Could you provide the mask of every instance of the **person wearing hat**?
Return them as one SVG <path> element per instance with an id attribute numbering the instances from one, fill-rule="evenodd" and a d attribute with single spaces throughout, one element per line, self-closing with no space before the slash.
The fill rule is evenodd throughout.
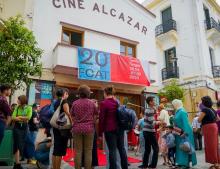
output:
<path id="1" fill-rule="evenodd" d="M 38 126 L 39 122 L 38 117 L 38 113 L 40 109 L 40 105 L 36 103 L 35 102 L 32 106 L 32 114 L 31 118 L 28 123 L 29 129 L 29 131 L 25 142 L 24 153 L 25 157 L 28 159 L 27 162 L 29 164 L 36 164 L 36 161 L 34 160 L 33 159 L 35 152 L 35 143 L 38 130 Z"/>

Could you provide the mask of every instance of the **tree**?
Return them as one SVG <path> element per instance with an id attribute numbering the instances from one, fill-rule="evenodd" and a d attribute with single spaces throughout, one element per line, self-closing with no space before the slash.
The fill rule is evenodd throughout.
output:
<path id="1" fill-rule="evenodd" d="M 184 89 L 178 85 L 177 81 L 175 80 L 172 81 L 162 89 L 159 91 L 158 95 L 161 97 L 165 97 L 168 101 L 169 102 L 173 101 L 174 99 L 178 99 L 183 100 L 184 96 Z"/>
<path id="2" fill-rule="evenodd" d="M 24 87 L 23 84 L 29 86 L 32 80 L 30 77 L 33 76 L 40 76 L 42 69 L 42 65 L 40 61 L 41 56 L 43 51 L 37 47 L 37 43 L 34 36 L 32 31 L 28 30 L 25 26 L 25 23 L 21 16 L 15 16 L 17 17 L 12 17 L 7 20 L 1 20 L 0 39 L 0 84 L 7 84 L 11 85 L 15 89 L 19 89 Z"/>

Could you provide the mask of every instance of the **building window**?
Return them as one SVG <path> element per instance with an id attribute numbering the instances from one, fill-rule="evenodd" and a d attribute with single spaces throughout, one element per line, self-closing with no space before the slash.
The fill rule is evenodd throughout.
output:
<path id="1" fill-rule="evenodd" d="M 125 56 L 136 57 L 136 45 L 123 42 L 121 42 L 120 47 L 120 55 Z"/>
<path id="2" fill-rule="evenodd" d="M 166 68 L 172 68 L 177 67 L 177 63 L 176 52 L 176 48 L 174 47 L 170 49 L 169 49 L 164 52 L 165 54 Z"/>
<path id="3" fill-rule="evenodd" d="M 83 32 L 77 30 L 73 30 L 65 28 L 63 28 L 62 33 L 62 43 L 69 44 L 69 45 L 80 46 L 82 47 L 83 45 Z"/>

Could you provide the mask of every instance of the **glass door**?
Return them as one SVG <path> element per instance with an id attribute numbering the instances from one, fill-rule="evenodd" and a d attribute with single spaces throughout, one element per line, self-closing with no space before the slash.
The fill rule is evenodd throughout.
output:
<path id="1" fill-rule="evenodd" d="M 162 11 L 162 17 L 163 31 L 165 33 L 171 30 L 172 28 L 172 11 L 171 7 L 168 8 Z"/>

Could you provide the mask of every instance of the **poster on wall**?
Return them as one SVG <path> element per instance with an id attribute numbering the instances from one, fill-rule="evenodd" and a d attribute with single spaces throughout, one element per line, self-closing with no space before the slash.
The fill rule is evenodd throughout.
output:
<path id="1" fill-rule="evenodd" d="M 137 59 L 138 58 L 121 56 L 116 54 L 108 53 L 91 49 L 83 48 L 78 48 L 78 79 L 91 80 L 121 83 L 145 86 L 149 86 L 150 84 L 149 80 L 142 66 L 141 62 Z"/>
<path id="2" fill-rule="evenodd" d="M 37 103 L 42 107 L 46 105 L 51 103 L 51 101 L 53 98 L 53 86 L 54 84 L 50 82 L 42 81 L 35 81 L 30 85 L 28 95 L 28 104 L 31 105 L 34 103 Z"/>

